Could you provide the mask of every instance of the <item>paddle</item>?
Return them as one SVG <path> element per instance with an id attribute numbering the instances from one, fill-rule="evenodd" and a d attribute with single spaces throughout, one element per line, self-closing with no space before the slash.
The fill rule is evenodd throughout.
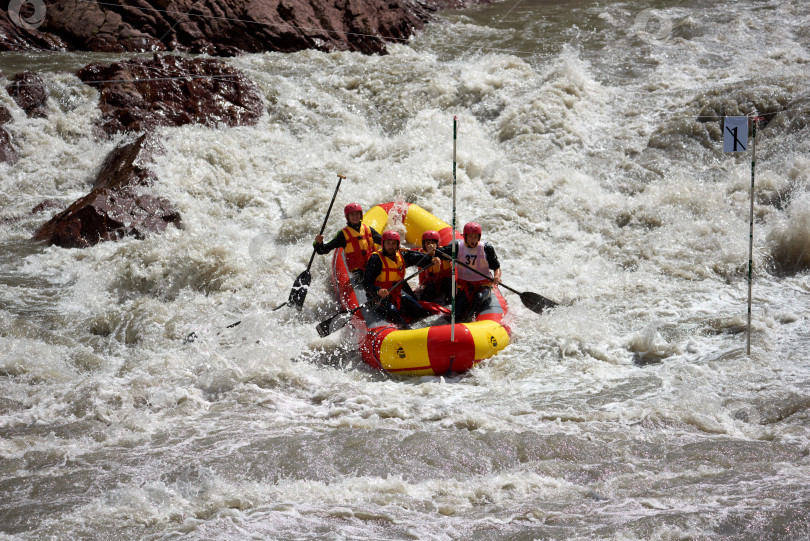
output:
<path id="1" fill-rule="evenodd" d="M 311 282 L 311 278 L 310 269 L 316 254 L 314 249 L 306 269 L 296 279 L 293 285 L 287 302 L 275 308 L 274 311 L 285 305 L 295 306 L 300 311 L 307 295 L 309 286 Z M 342 180 L 346 178 L 344 175 L 338 174 L 339 180 L 326 214 L 319 235 L 323 234 L 334 202 L 341 184 Z"/>
<path id="2" fill-rule="evenodd" d="M 311 280 L 311 275 L 309 271 L 313 262 L 316 253 L 313 248 L 313 252 L 305 271 L 300 274 L 296 279 L 291 290 L 288 301 L 272 309 L 272 311 L 278 310 L 284 306 L 289 305 L 295 306 L 299 310 L 301 310 L 306 297 Z M 331 200 L 319 234 L 322 235 L 328 220 L 334 202 L 341 184 L 342 180 L 346 178 L 344 175 L 337 174 L 339 179 L 335 191 Z M 184 343 L 190 343 L 196 341 L 197 337 L 196 332 L 191 332 L 183 339 Z M 226 328 L 231 328 L 239 325 L 241 320 L 227 326 Z"/>
<path id="3" fill-rule="evenodd" d="M 378 303 L 381 299 L 379 296 L 374 299 L 370 300 L 351 310 L 347 311 L 341 311 L 326 320 L 319 323 L 316 328 L 319 336 L 323 338 L 340 329 L 349 321 L 355 312 L 366 306 L 371 306 Z M 430 267 L 428 266 L 407 276 L 396 283 L 392 287 L 387 290 L 389 294 L 406 282 L 415 276 L 427 270 Z"/>
<path id="4" fill-rule="evenodd" d="M 553 308 L 559 304 L 536 293 L 530 292 L 520 292 L 500 282 L 500 286 L 519 295 L 524 305 L 525 306 L 536 313 L 541 314 L 544 308 Z M 487 279 L 491 279 L 491 277 L 456 259 L 456 264 L 460 265 L 477 274 Z M 449 260 L 453 259 L 452 257 L 436 250 L 436 254 Z"/>

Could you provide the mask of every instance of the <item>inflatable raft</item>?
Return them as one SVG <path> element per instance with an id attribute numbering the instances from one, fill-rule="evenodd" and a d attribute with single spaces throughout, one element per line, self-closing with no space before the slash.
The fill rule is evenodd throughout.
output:
<path id="1" fill-rule="evenodd" d="M 408 330 L 401 330 L 369 308 L 363 307 L 355 312 L 350 324 L 354 329 L 359 350 L 365 362 L 375 368 L 397 375 L 442 375 L 465 372 L 483 360 L 493 356 L 508 345 L 511 331 L 504 321 L 509 307 L 496 286 L 487 306 L 473 323 L 455 323 L 454 338 L 451 342 L 451 326 L 445 318 L 441 318 L 441 324 Z M 425 230 L 437 230 L 440 235 L 440 245 L 449 244 L 453 238 L 461 238 L 460 233 L 419 206 L 402 202 L 392 202 L 373 207 L 364 214 L 363 222 L 381 233 L 386 229 L 405 230 L 404 242 L 416 247 L 421 247 L 421 236 Z M 352 278 L 342 249 L 336 249 L 333 256 L 331 271 L 333 285 L 342 308 L 346 310 L 357 308 L 368 300 L 359 280 Z"/>

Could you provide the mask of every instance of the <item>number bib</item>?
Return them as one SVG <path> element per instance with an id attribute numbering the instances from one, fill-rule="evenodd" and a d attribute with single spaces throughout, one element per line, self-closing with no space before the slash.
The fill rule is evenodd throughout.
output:
<path id="1" fill-rule="evenodd" d="M 462 239 L 458 239 L 458 260 L 466 264 L 485 275 L 489 277 L 489 266 L 486 257 L 483 243 L 479 242 L 475 248 L 469 248 Z M 483 277 L 462 266 L 457 266 L 458 279 L 470 282 L 483 281 Z"/>

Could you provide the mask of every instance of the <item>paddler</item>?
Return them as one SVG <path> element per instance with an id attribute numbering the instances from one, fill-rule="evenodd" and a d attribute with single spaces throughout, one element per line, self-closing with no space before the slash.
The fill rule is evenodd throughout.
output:
<path id="1" fill-rule="evenodd" d="M 427 270 L 419 275 L 419 283 L 418 296 L 420 301 L 437 302 L 442 302 L 449 301 L 451 294 L 452 281 L 451 280 L 451 261 L 447 259 L 439 259 Z M 433 230 L 426 230 L 422 236 L 422 253 L 432 253 L 438 248 L 440 238 L 439 232 Z"/>
<path id="2" fill-rule="evenodd" d="M 403 284 L 389 293 L 389 289 L 405 277 L 406 267 L 415 265 L 423 268 L 439 262 L 438 258 L 431 259 L 430 255 L 411 251 L 400 251 L 400 235 L 395 231 L 388 230 L 382 234 L 382 247 L 371 255 L 366 266 L 363 283 L 369 299 L 379 298 L 379 302 L 374 308 L 382 317 L 404 329 L 411 329 L 402 316 L 418 320 L 430 315 L 407 290 L 403 291 Z"/>
<path id="3" fill-rule="evenodd" d="M 314 249 L 318 254 L 325 255 L 337 248 L 343 248 L 349 269 L 358 283 L 362 278 L 362 274 L 368 260 L 371 255 L 379 245 L 382 237 L 374 228 L 362 223 L 363 213 L 361 205 L 357 203 L 350 203 L 344 207 L 344 213 L 347 223 L 346 227 L 339 231 L 331 241 L 325 244 L 323 242 L 323 235 L 316 235 L 314 243 Z"/>
<path id="4" fill-rule="evenodd" d="M 458 261 L 464 263 L 490 278 L 486 279 L 463 266 L 457 265 L 457 312 L 460 316 L 458 321 L 467 322 L 472 321 L 489 303 L 492 287 L 501 282 L 501 271 L 499 262 L 493 246 L 487 242 L 481 242 L 482 228 L 477 222 L 468 222 L 463 229 L 463 240 L 456 239 Z M 443 254 L 452 257 L 453 243 L 437 249 Z"/>

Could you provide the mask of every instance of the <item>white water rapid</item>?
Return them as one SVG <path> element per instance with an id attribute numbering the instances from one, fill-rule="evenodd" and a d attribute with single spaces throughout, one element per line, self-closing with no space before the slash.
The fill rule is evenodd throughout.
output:
<path id="1" fill-rule="evenodd" d="M 805 0 L 615 2 L 511 0 L 490 6 L 441 13 L 423 32 L 383 57 L 343 53 L 252 54 L 225 60 L 261 85 L 267 112 L 255 127 L 231 129 L 191 126 L 158 130 L 166 151 L 151 164 L 159 180 L 150 190 L 178 205 L 186 227 L 142 240 L 127 239 L 80 250 L 38 246 L 29 239 L 46 217 L 28 211 L 47 197 L 69 203 L 86 193 L 106 154 L 126 137 L 102 143 L 92 137 L 99 95 L 72 75 L 83 64 L 128 56 L 52 53 L 0 54 L 0 68 L 7 77 L 26 68 L 41 73 L 50 92 L 48 119 L 30 119 L 1 91 L 20 161 L 0 170 L 0 539 L 422 539 L 426 540 L 641 539 L 807 539 L 810 534 L 810 70 L 810 11 Z M 316 257 L 304 311 L 271 310 L 286 300 L 295 277 L 304 270 L 339 173 L 346 175 L 327 227 L 327 236 L 343 226 L 342 205 L 355 200 L 365 207 L 397 199 L 414 202 L 450 222 L 452 189 L 452 116 L 458 115 L 458 221 L 478 220 L 502 261 L 504 283 L 563 303 L 538 317 L 509 292 L 512 344 L 465 376 L 397 379 L 364 366 L 349 331 L 319 339 L 314 326 L 334 312 L 326 257 Z M 723 154 L 719 117 L 755 112 L 768 115 L 757 140 L 751 356 L 746 353 L 750 154 Z"/>

